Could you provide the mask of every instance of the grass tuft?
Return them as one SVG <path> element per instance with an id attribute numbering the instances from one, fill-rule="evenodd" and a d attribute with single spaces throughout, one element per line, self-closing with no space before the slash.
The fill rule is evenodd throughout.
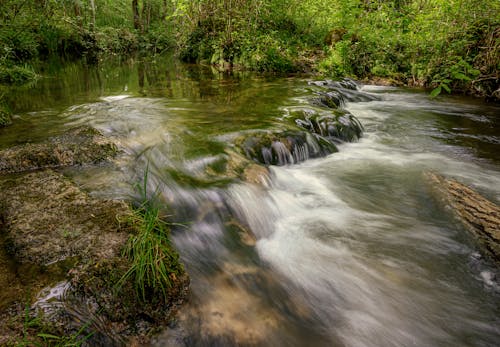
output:
<path id="1" fill-rule="evenodd" d="M 148 168 L 146 171 L 142 184 L 136 186 L 143 200 L 140 206 L 134 210 L 130 222 L 136 228 L 136 233 L 130 237 L 123 253 L 131 261 L 131 266 L 118 282 L 118 288 L 122 287 L 129 280 L 133 281 L 136 294 L 139 300 L 144 302 L 157 296 L 167 302 L 169 298 L 169 292 L 175 285 L 178 277 L 184 273 L 183 267 L 179 260 L 179 254 L 173 249 L 168 237 L 170 233 L 170 225 L 161 219 L 160 209 L 156 203 L 156 193 L 152 199 L 147 197 Z"/>

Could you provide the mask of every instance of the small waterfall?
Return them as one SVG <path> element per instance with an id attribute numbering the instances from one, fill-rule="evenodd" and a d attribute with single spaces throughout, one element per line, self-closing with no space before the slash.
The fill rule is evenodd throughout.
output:
<path id="1" fill-rule="evenodd" d="M 276 165 L 280 166 L 299 163 L 308 159 L 321 157 L 338 151 L 334 143 L 323 137 L 317 134 L 312 134 L 308 132 L 293 130 L 295 131 L 271 132 L 259 132 L 237 139 L 236 142 L 248 158 L 258 163 L 268 165 Z"/>

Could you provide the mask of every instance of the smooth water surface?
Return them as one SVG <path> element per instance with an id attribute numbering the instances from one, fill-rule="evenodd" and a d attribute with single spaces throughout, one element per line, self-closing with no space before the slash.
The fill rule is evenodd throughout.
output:
<path id="1" fill-rule="evenodd" d="M 181 65 L 172 60 L 129 61 L 90 68 L 74 64 L 48 74 L 33 91 L 10 91 L 17 113 L 14 126 L 0 130 L 0 148 L 45 138 L 81 124 L 90 124 L 116 140 L 123 152 L 113 164 L 64 171 L 97 197 L 133 198 L 133 182 L 140 181 L 148 165 L 151 192 L 158 188 L 163 205 L 175 221 L 186 225 L 173 230 L 173 239 L 191 277 L 192 293 L 188 304 L 180 310 L 177 322 L 160 334 L 153 344 L 160 346 L 252 345 L 276 346 L 497 346 L 500 339 L 500 288 L 497 269 L 480 255 L 476 242 L 436 196 L 424 173 L 434 171 L 472 186 L 493 201 L 500 204 L 500 108 L 470 99 L 446 97 L 431 100 L 425 93 L 389 87 L 360 86 L 361 90 L 377 100 L 366 102 L 348 102 L 345 107 L 366 127 L 360 142 L 340 144 L 338 153 L 292 165 L 270 167 L 271 179 L 263 185 L 250 184 L 225 173 L 229 153 L 235 150 L 233 140 L 242 134 L 263 130 L 282 130 L 289 126 L 287 116 L 292 110 L 303 107 L 319 88 L 307 83 L 314 78 L 261 76 L 245 73 L 226 75 L 207 68 Z"/>

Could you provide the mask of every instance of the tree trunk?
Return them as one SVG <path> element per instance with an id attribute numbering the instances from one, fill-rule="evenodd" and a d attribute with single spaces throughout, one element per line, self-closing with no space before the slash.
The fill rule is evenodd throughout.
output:
<path id="1" fill-rule="evenodd" d="M 91 17 L 90 30 L 92 33 L 96 30 L 95 29 L 96 14 L 95 1 L 94 0 L 90 0 Z"/>
<path id="2" fill-rule="evenodd" d="M 133 19 L 134 25 L 134 29 L 142 31 L 140 17 L 139 15 L 138 0 L 132 0 Z"/>
<path id="3" fill-rule="evenodd" d="M 500 265 L 500 207 L 482 196 L 478 193 L 466 186 L 454 180 L 445 178 L 434 173 L 428 173 L 427 176 L 431 182 L 435 185 L 439 194 L 452 209 L 455 214 L 475 237 L 479 242 L 484 250 Z"/>

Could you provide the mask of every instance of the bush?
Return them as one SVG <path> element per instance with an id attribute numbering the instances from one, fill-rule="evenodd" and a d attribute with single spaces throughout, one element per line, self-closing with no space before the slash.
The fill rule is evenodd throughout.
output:
<path id="1" fill-rule="evenodd" d="M 15 84 L 19 85 L 28 83 L 36 81 L 38 75 L 34 71 L 32 67 L 26 64 L 22 66 L 15 65 L 11 67 L 4 66 L 0 66 L 0 83 L 7 84 Z"/>

